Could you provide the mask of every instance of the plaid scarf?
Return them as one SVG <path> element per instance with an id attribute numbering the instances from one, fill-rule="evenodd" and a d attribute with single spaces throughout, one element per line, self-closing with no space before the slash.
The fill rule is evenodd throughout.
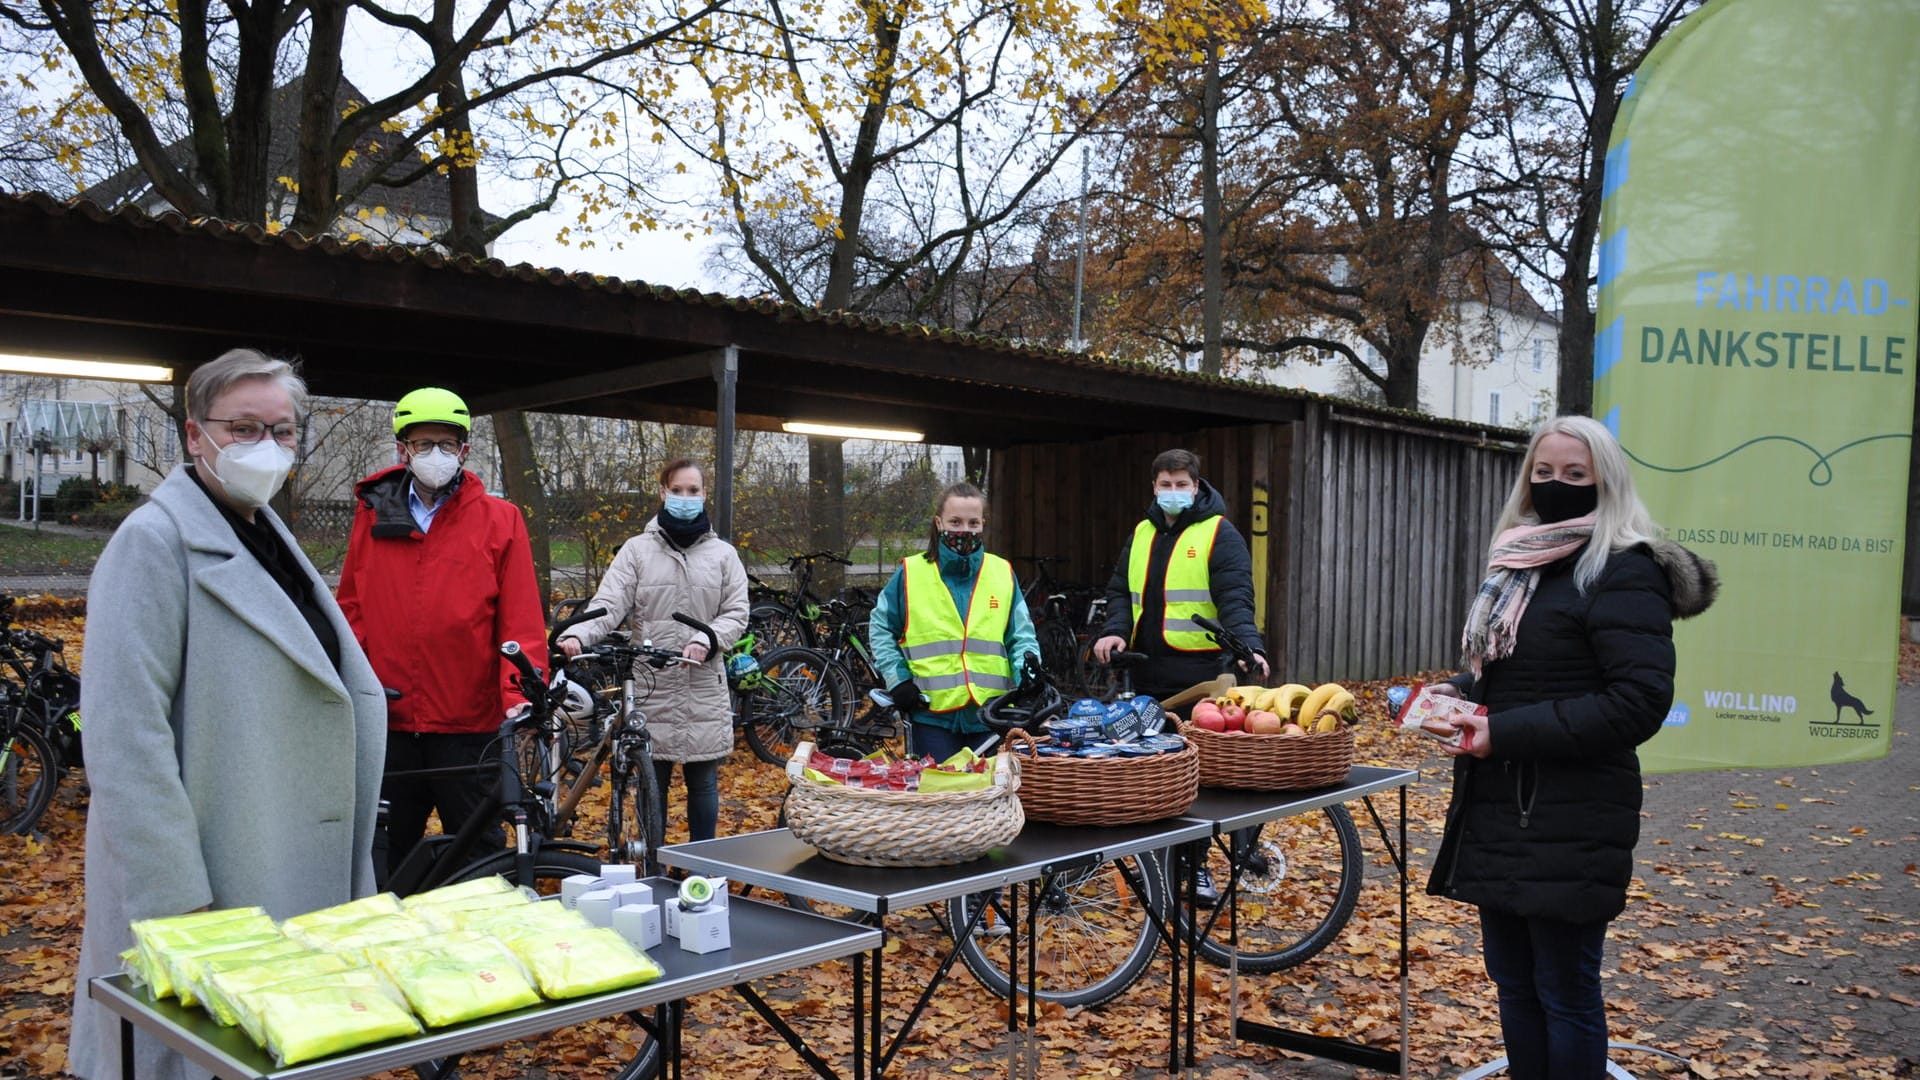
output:
<path id="1" fill-rule="evenodd" d="M 1517 526 L 1499 534 L 1490 552 L 1487 575 L 1475 596 L 1463 630 L 1462 647 L 1464 656 L 1476 679 L 1480 676 L 1485 662 L 1503 659 L 1513 652 L 1518 625 L 1539 581 L 1541 568 L 1575 553 L 1591 539 L 1595 520 L 1592 514 L 1548 525 Z"/>

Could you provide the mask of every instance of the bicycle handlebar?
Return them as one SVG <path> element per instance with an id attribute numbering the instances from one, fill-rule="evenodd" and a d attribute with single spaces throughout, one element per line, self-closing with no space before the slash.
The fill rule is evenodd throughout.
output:
<path id="1" fill-rule="evenodd" d="M 797 554 L 789 557 L 788 561 L 789 565 L 812 562 L 822 560 L 830 561 L 845 566 L 853 566 L 852 561 L 835 552 L 823 550 L 804 554 Z"/>
<path id="2" fill-rule="evenodd" d="M 1195 616 L 1194 622 L 1209 634 L 1221 648 L 1231 654 L 1238 663 L 1249 666 L 1257 653 L 1217 622 L 1204 616 Z"/>
<path id="3" fill-rule="evenodd" d="M 717 636 L 710 626 L 683 612 L 677 611 L 671 614 L 672 619 L 685 625 L 704 635 L 707 640 L 710 657 L 718 655 L 720 651 L 717 642 Z"/>
<path id="4" fill-rule="evenodd" d="M 558 639 L 564 631 L 576 625 L 605 616 L 608 612 L 603 608 L 595 608 L 584 611 L 578 611 L 567 619 L 561 620 L 550 629 L 548 637 L 548 645 L 550 654 L 557 646 Z"/>
<path id="5" fill-rule="evenodd" d="M 531 702 L 537 697 L 544 701 L 543 685 L 540 674 L 517 641 L 510 640 L 500 644 L 499 651 L 519 672 L 522 693 Z"/>

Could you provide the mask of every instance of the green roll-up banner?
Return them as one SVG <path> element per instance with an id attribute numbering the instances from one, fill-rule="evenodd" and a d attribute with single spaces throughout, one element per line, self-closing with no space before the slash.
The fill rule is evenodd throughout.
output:
<path id="1" fill-rule="evenodd" d="M 1641 751 L 1649 770 L 1800 765 L 1875 758 L 1888 753 L 1894 712 L 1907 479 L 1920 336 L 1920 1 L 1903 0 L 1715 0 L 1688 18 L 1643 64 L 1626 99 L 1605 166 L 1594 407 L 1630 454 L 1643 498 L 1673 538 L 1719 563 L 1724 590 L 1708 614 L 1675 626 L 1679 664 L 1674 706 L 1661 733 Z"/>

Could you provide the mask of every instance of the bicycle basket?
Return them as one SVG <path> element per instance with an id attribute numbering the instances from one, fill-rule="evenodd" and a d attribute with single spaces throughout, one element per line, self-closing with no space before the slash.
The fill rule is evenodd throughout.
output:
<path id="1" fill-rule="evenodd" d="M 1025 817 L 1018 794 L 1021 764 L 1005 753 L 996 757 L 994 785 L 983 790 L 955 792 L 879 791 L 818 782 L 803 775 L 814 748 L 810 741 L 798 744 L 787 768 L 792 785 L 785 802 L 786 822 L 793 835 L 834 861 L 858 865 L 888 867 L 943 866 L 971 861 L 1013 840 L 1024 826 Z"/>

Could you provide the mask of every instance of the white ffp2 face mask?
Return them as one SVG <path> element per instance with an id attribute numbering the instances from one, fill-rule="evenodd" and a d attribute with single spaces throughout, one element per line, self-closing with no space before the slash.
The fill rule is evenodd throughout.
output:
<path id="1" fill-rule="evenodd" d="M 293 452 L 269 437 L 253 443 L 231 443 L 220 449 L 215 461 L 209 465 L 221 487 L 235 503 L 250 508 L 264 506 L 283 486 L 294 460 Z"/>
<path id="2" fill-rule="evenodd" d="M 435 491 L 445 488 L 455 478 L 461 467 L 459 456 L 436 448 L 424 454 L 415 453 L 411 456 L 408 467 L 418 482 Z"/>

